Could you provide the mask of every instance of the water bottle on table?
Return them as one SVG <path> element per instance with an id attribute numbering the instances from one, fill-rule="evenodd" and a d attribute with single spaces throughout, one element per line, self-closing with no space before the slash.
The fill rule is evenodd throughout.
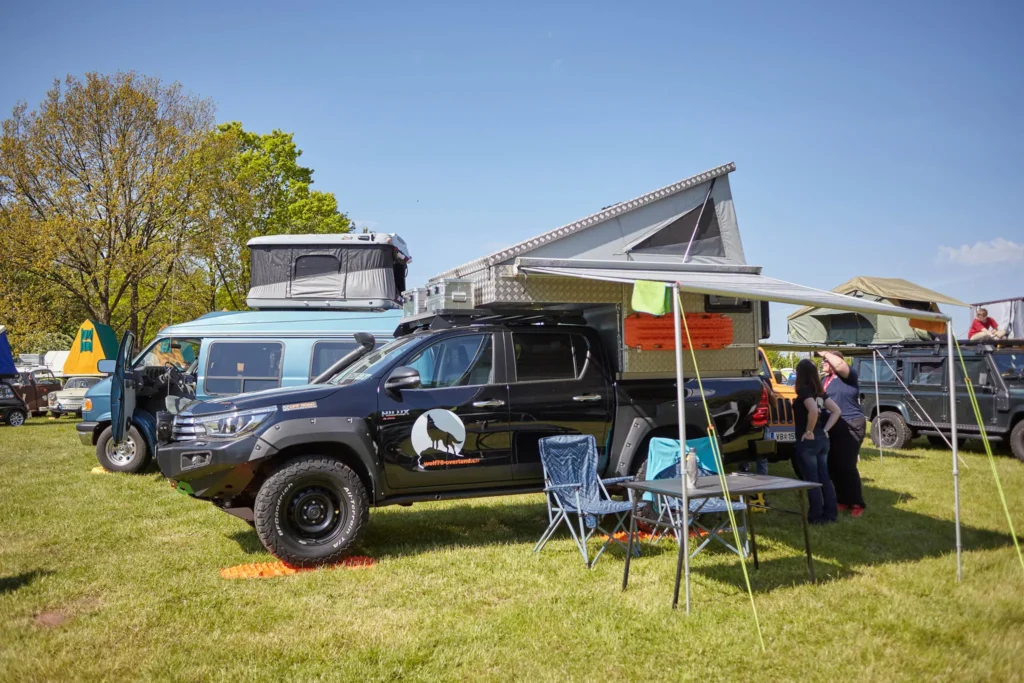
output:
<path id="1" fill-rule="evenodd" d="M 687 447 L 685 453 L 685 472 L 687 484 L 691 488 L 696 486 L 698 473 L 698 467 L 696 450 L 692 447 Z"/>

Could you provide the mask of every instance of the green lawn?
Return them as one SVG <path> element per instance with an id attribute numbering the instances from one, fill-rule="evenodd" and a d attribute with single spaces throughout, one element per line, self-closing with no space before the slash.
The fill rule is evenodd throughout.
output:
<path id="1" fill-rule="evenodd" d="M 923 449 L 887 455 L 883 465 L 869 448 L 862 466 L 869 509 L 865 518 L 811 530 L 820 584 L 808 585 L 798 518 L 774 512 L 757 516 L 763 566 L 751 575 L 768 651 L 760 653 L 737 558 L 724 552 L 704 553 L 693 564 L 695 614 L 669 609 L 676 554 L 668 544 L 649 550 L 633 566 L 629 591 L 620 592 L 623 553 L 615 551 L 589 572 L 563 533 L 538 556 L 530 551 L 546 522 L 540 495 L 421 505 L 374 511 L 359 552 L 375 557 L 378 565 L 362 571 L 322 570 L 274 579 L 224 581 L 219 568 L 271 559 L 247 524 L 173 491 L 155 471 L 142 476 L 90 474 L 95 455 L 76 441 L 71 420 L 32 419 L 24 428 L 0 428 L 0 679 L 352 680 L 367 679 L 625 679 L 850 680 L 1020 680 L 1024 657 L 1024 573 L 1014 553 L 984 453 L 969 449 L 963 471 L 964 582 L 956 585 L 949 453 Z M 1018 528 L 1024 527 L 1024 465 L 1003 454 L 996 459 Z M 788 465 L 778 464 L 772 472 L 788 476 Z"/>

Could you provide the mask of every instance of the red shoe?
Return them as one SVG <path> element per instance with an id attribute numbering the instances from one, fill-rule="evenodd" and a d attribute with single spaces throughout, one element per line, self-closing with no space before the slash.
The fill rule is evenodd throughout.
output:
<path id="1" fill-rule="evenodd" d="M 864 515 L 865 509 L 864 507 L 856 505 L 852 506 L 851 517 L 860 517 Z"/>
<path id="2" fill-rule="evenodd" d="M 842 503 L 838 504 L 837 505 L 837 510 L 840 511 L 846 511 L 850 509 L 850 506 L 846 504 L 840 504 Z"/>

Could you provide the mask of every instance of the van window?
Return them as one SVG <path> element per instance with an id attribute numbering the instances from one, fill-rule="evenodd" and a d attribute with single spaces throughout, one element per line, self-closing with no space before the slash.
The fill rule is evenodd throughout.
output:
<path id="1" fill-rule="evenodd" d="M 917 362 L 913 364 L 912 383 L 921 385 L 936 386 L 942 386 L 944 383 L 945 375 L 944 360 L 934 360 L 930 361 Z"/>
<path id="2" fill-rule="evenodd" d="M 318 341 L 313 344 L 309 377 L 310 381 L 327 370 L 330 366 L 355 349 L 359 346 L 354 340 L 332 340 L 328 341 Z"/>
<path id="3" fill-rule="evenodd" d="M 282 363 L 284 348 L 282 342 L 215 342 L 211 344 L 206 366 L 205 391 L 209 395 L 243 393 L 279 387 L 281 383 Z"/>
<path id="4" fill-rule="evenodd" d="M 893 382 L 897 382 L 897 374 L 893 372 L 891 366 L 900 372 L 902 361 L 898 361 L 888 360 L 888 364 L 880 358 L 877 360 L 878 380 L 879 383 Z M 857 371 L 859 380 L 862 384 L 875 382 L 875 360 L 871 358 L 859 359 L 859 367 Z"/>
<path id="5" fill-rule="evenodd" d="M 517 381 L 522 382 L 549 380 L 572 380 L 582 376 L 586 365 L 587 353 L 587 341 L 578 335 L 571 335 L 567 333 L 544 332 L 542 333 L 513 333 L 512 337 L 516 363 Z"/>
<path id="6" fill-rule="evenodd" d="M 200 339 L 169 339 L 165 338 L 154 342 L 144 354 L 136 362 L 134 367 L 138 368 L 147 367 L 163 367 L 169 364 L 175 366 L 178 370 L 185 371 L 195 362 L 199 355 L 200 345 Z"/>

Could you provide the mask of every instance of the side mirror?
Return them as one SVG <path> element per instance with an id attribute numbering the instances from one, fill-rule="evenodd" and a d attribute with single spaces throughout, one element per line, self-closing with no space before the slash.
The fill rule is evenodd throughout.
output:
<path id="1" fill-rule="evenodd" d="M 405 366 L 400 366 L 391 373 L 385 383 L 385 390 L 391 392 L 397 392 L 404 389 L 415 389 L 421 387 L 421 379 L 418 371 L 413 368 Z"/>
<path id="2" fill-rule="evenodd" d="M 116 361 L 111 359 L 106 359 L 98 362 L 97 367 L 98 371 L 105 374 L 114 374 L 116 367 Z"/>

